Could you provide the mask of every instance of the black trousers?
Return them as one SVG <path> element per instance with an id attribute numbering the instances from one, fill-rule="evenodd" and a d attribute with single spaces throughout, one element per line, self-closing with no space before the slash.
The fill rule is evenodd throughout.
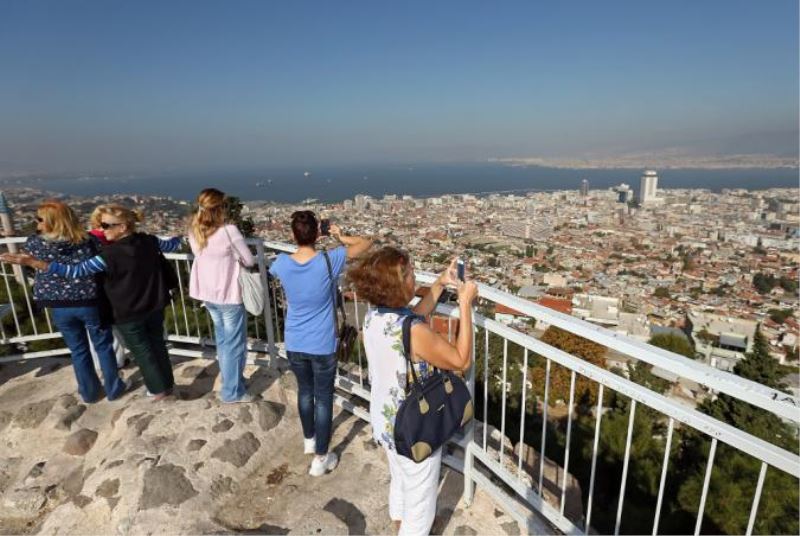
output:
<path id="1" fill-rule="evenodd" d="M 142 320 L 116 324 L 126 346 L 133 356 L 140 370 L 147 388 L 149 392 L 155 395 L 169 391 L 174 385 L 174 378 L 171 364 L 164 338 L 164 317 L 163 310 L 159 310 L 150 314 Z"/>

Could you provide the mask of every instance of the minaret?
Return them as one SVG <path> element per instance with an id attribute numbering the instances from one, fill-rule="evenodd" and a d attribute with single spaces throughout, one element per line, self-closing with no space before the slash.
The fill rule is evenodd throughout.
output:
<path id="1" fill-rule="evenodd" d="M 5 196 L 1 190 L 0 192 L 0 224 L 2 227 L 2 232 L 4 237 L 9 238 L 15 236 L 15 232 L 13 224 L 12 215 Z M 20 284 L 25 284 L 21 265 L 12 265 L 13 272 L 16 280 Z M 18 249 L 16 243 L 7 243 L 8 253 L 17 253 Z"/>

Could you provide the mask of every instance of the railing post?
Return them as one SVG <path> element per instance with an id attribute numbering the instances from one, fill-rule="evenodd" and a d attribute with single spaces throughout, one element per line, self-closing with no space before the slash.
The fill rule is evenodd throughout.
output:
<path id="1" fill-rule="evenodd" d="M 471 506 L 474 498 L 475 488 L 475 483 L 472 476 L 474 468 L 473 441 L 470 439 L 466 444 L 464 458 L 464 471 L 463 475 L 464 481 L 464 488 L 462 496 L 462 500 L 467 507 Z"/>
<path id="2" fill-rule="evenodd" d="M 463 473 L 464 485 L 464 490 L 462 496 L 464 503 L 467 507 L 471 506 L 474 497 L 475 485 L 472 475 L 474 468 L 474 456 L 472 452 L 474 441 L 475 417 L 467 425 L 465 432 L 464 459 L 464 469 Z M 475 352 L 476 328 L 473 321 L 471 346 L 472 364 L 467 372 L 467 385 L 474 404 L 475 398 Z"/>
<path id="3" fill-rule="evenodd" d="M 260 241 L 256 243 L 256 251 L 260 275 L 265 292 L 265 305 L 264 316 L 270 360 L 270 368 L 276 367 L 277 350 L 275 344 L 275 338 L 272 323 L 272 308 L 269 297 L 270 290 L 268 283 L 266 268 L 266 261 L 264 243 Z"/>

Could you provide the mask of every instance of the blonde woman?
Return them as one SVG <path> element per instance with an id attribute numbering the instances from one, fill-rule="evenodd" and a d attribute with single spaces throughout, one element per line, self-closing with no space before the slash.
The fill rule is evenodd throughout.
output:
<path id="1" fill-rule="evenodd" d="M 214 188 L 208 188 L 201 191 L 197 199 L 198 208 L 192 218 L 189 234 L 189 243 L 195 258 L 191 271 L 189 293 L 192 298 L 203 301 L 213 321 L 219 365 L 222 381 L 220 398 L 224 403 L 253 402 L 252 396 L 247 393 L 243 373 L 246 360 L 246 315 L 238 278 L 242 265 L 250 267 L 255 261 L 241 233 L 235 225 L 226 224 L 226 198 L 224 193 Z"/>
<path id="2" fill-rule="evenodd" d="M 89 234 L 96 238 L 102 247 L 109 244 L 101 227 L 101 217 L 106 205 L 98 205 L 93 211 L 90 216 L 90 227 Z M 122 368 L 127 365 L 128 360 L 125 356 L 126 351 L 119 333 L 117 329 L 112 326 L 113 340 L 113 347 L 117 362 L 118 367 Z M 104 293 L 100 293 L 98 306 L 102 315 L 106 318 L 113 318 L 110 304 Z M 100 368 L 97 352 L 91 344 L 90 346 L 91 354 L 96 368 Z"/>
<path id="3" fill-rule="evenodd" d="M 101 385 L 93 364 L 90 349 L 90 340 L 96 351 L 100 369 L 103 376 L 106 397 L 110 400 L 117 398 L 126 390 L 126 384 L 119 378 L 117 363 L 113 348 L 113 338 L 110 323 L 104 322 L 98 308 L 102 293 L 93 275 L 86 275 L 70 281 L 56 274 L 37 272 L 34 280 L 33 297 L 38 307 L 49 307 L 54 324 L 61 333 L 70 351 L 80 396 L 87 403 L 95 402 L 101 395 Z M 36 215 L 37 234 L 27 238 L 25 249 L 32 255 L 45 261 L 70 264 L 82 262 L 95 256 L 99 250 L 99 243 L 83 229 L 74 211 L 61 201 L 47 200 L 38 207 Z"/>
<path id="4" fill-rule="evenodd" d="M 142 219 L 141 214 L 120 205 L 106 205 L 102 211 L 100 225 L 109 243 L 97 255 L 78 263 L 59 262 L 55 260 L 38 259 L 29 255 L 2 255 L 2 260 L 27 265 L 48 274 L 70 279 L 103 274 L 103 288 L 111 303 L 115 324 L 139 367 L 148 391 L 158 401 L 171 394 L 174 384 L 174 378 L 163 335 L 164 307 L 171 301 L 169 292 L 172 282 L 160 252 L 176 251 L 182 242 L 179 237 L 163 240 L 153 235 L 137 232 L 137 225 Z"/>

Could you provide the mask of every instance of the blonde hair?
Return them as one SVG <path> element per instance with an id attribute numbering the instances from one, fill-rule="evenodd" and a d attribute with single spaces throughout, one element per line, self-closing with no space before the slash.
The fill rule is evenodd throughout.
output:
<path id="1" fill-rule="evenodd" d="M 98 227 L 100 222 L 100 218 L 104 213 L 118 219 L 122 223 L 126 225 L 128 231 L 131 233 L 136 232 L 137 224 L 143 221 L 143 215 L 141 211 L 128 208 L 118 204 L 98 205 L 93 216 L 97 213 L 98 221 Z"/>
<path id="2" fill-rule="evenodd" d="M 97 229 L 101 227 L 101 217 L 105 210 L 108 205 L 101 204 L 95 207 L 90 216 L 89 223 L 91 229 Z"/>
<path id="3" fill-rule="evenodd" d="M 37 209 L 37 216 L 42 219 L 47 230 L 42 234 L 47 238 L 53 240 L 65 240 L 73 244 L 79 244 L 87 239 L 86 231 L 83 229 L 79 219 L 74 211 L 67 204 L 54 199 L 44 201 Z"/>
<path id="4" fill-rule="evenodd" d="M 206 188 L 199 193 L 197 200 L 198 208 L 192 217 L 189 231 L 197 243 L 201 250 L 207 246 L 208 238 L 218 229 L 225 224 L 226 212 L 225 194 L 219 190 L 212 188 Z"/>

